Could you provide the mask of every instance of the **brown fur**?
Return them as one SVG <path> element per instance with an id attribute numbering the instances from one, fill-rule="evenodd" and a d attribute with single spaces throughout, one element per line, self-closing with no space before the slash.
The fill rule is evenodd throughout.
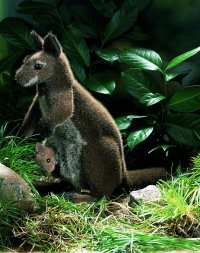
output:
<path id="1" fill-rule="evenodd" d="M 113 192 L 122 182 L 126 182 L 130 186 L 142 186 L 150 183 L 159 179 L 165 177 L 166 171 L 162 168 L 143 170 L 139 172 L 127 172 L 125 163 L 121 135 L 112 117 L 103 105 L 99 102 L 86 90 L 80 85 L 74 77 L 67 59 L 61 48 L 59 43 L 54 35 L 49 34 L 45 37 L 40 51 L 27 58 L 21 68 L 16 72 L 16 80 L 26 87 L 36 85 L 37 89 L 37 94 L 24 120 L 23 125 L 25 133 L 31 135 L 36 129 L 44 137 L 48 137 L 54 134 L 56 127 L 63 125 L 66 120 L 71 119 L 74 125 L 80 132 L 83 139 L 87 144 L 82 149 L 80 160 L 82 173 L 80 178 L 88 187 L 93 197 L 98 198 L 104 196 L 110 196 Z M 38 60 L 46 63 L 41 70 L 35 70 L 34 67 Z M 37 40 L 35 33 L 33 37 L 36 42 L 37 46 L 41 43 L 41 37 Z M 63 140 L 63 145 L 66 145 Z"/>
<path id="2" fill-rule="evenodd" d="M 141 186 L 145 186 L 149 183 L 156 183 L 157 179 L 164 178 L 166 172 L 164 168 L 160 168 L 156 167 L 158 168 L 151 168 L 139 170 L 130 171 L 126 171 L 124 181 L 124 186 L 127 186 L 135 188 L 140 188 Z M 40 143 L 36 144 L 36 149 L 37 153 L 35 157 L 35 159 L 38 164 L 45 172 L 45 173 L 55 175 L 53 174 L 58 174 L 56 166 L 57 163 L 60 168 L 61 164 L 60 163 L 59 165 L 57 160 L 55 151 L 51 148 L 44 146 Z M 68 193 L 70 194 L 66 194 L 66 197 L 74 202 L 93 201 L 95 200 L 94 194 L 90 195 L 88 194 Z M 46 162 L 49 158 L 50 162 Z M 61 175 L 65 178 L 65 174 Z M 82 189 L 76 189 L 80 191 Z M 64 172 L 67 173 L 67 170 Z"/>
<path id="3" fill-rule="evenodd" d="M 53 149 L 51 148 L 45 147 L 45 150 L 44 148 L 41 144 L 37 143 L 36 145 L 36 149 L 37 153 L 35 158 L 37 163 L 40 164 L 40 168 L 42 168 L 45 173 L 50 174 L 54 172 L 55 171 L 56 163 L 56 155 Z"/>

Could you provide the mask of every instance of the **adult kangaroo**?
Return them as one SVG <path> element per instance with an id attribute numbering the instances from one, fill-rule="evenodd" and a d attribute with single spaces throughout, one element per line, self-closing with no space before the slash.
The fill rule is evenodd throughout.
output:
<path id="1" fill-rule="evenodd" d="M 24 87 L 36 86 L 36 94 L 28 111 L 24 118 L 23 125 L 24 133 L 29 136 L 35 131 L 39 132 L 43 138 L 47 138 L 47 142 L 51 148 L 50 138 L 54 138 L 54 149 L 62 146 L 67 147 L 68 143 L 67 138 L 59 134 L 68 125 L 67 130 L 69 134 L 71 130 L 81 136 L 81 140 L 80 144 L 81 152 L 78 152 L 79 158 L 76 157 L 77 165 L 71 168 L 69 163 L 64 160 L 61 161 L 64 167 L 61 167 L 66 175 L 73 177 L 77 190 L 84 188 L 90 189 L 90 194 L 86 195 L 75 193 L 70 195 L 75 202 L 95 200 L 103 196 L 110 196 L 117 187 L 123 182 L 130 187 L 137 188 L 156 181 L 161 178 L 165 177 L 166 173 L 165 168 L 152 168 L 141 170 L 131 171 L 127 171 L 125 162 L 121 135 L 112 117 L 105 107 L 90 94 L 87 90 L 82 87 L 74 77 L 67 58 L 63 51 L 61 46 L 55 35 L 49 33 L 43 38 L 33 31 L 31 35 L 39 51 L 30 56 L 26 57 L 22 66 L 16 73 L 16 80 Z M 62 129 L 60 131 L 55 129 Z"/>

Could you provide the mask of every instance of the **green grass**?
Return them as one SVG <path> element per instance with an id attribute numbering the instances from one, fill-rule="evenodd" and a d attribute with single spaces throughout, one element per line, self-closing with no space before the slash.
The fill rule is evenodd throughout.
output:
<path id="1" fill-rule="evenodd" d="M 40 169 L 38 167 L 34 161 L 35 147 L 35 141 L 33 138 L 19 137 L 15 135 L 13 135 L 12 131 L 8 133 L 7 132 L 7 124 L 5 124 L 1 126 L 0 131 L 0 163 L 1 163 L 11 168 L 19 174 L 27 181 L 31 184 L 31 183 L 36 181 L 39 180 L 42 174 Z"/>
<path id="2" fill-rule="evenodd" d="M 185 237 L 195 237 L 195 232 L 200 230 L 200 165 L 200 155 L 196 158 L 193 158 L 193 169 L 183 173 L 178 169 L 177 176 L 167 182 L 163 181 L 159 183 L 162 194 L 162 200 L 158 203 L 142 203 L 129 206 L 127 200 L 127 196 L 123 196 L 111 201 L 104 199 L 92 204 L 85 203 L 79 204 L 74 204 L 65 200 L 63 196 L 53 194 L 43 197 L 36 195 L 36 199 L 41 208 L 37 214 L 29 215 L 20 211 L 12 206 L 12 201 L 4 202 L 0 195 L 0 242 L 2 246 L 8 246 L 12 245 L 14 235 L 18 238 L 44 252 L 67 252 L 79 246 L 95 251 L 104 252 L 132 252 L 136 253 L 147 252 L 153 252 L 174 249 L 192 249 L 195 251 L 200 250 L 200 244 L 199 240 L 191 240 Z M 11 133 L 6 133 L 8 127 L 4 124 L 0 130 L 0 162 L 10 167 L 16 171 L 31 185 L 36 181 L 40 179 L 42 175 L 41 171 L 35 163 L 33 158 L 34 152 L 35 140 L 30 138 L 24 138 L 18 137 Z"/>
<path id="3" fill-rule="evenodd" d="M 10 133 L 8 129 L 8 124 L 6 123 L 0 127 L 0 163 L 1 163 L 11 168 L 18 173 L 27 181 L 34 191 L 33 182 L 34 182 L 40 179 L 42 174 L 41 171 L 35 163 L 33 159 L 35 145 L 32 138 L 22 138 L 17 136 L 12 133 L 17 131 L 14 128 Z M 19 224 L 23 219 L 26 213 L 13 205 L 13 199 L 7 199 L 5 200 L 0 191 L 0 245 L 7 246 L 11 245 L 14 237 L 12 232 L 13 228 Z M 1 184 L 0 187 L 1 190 Z"/>
<path id="4" fill-rule="evenodd" d="M 200 248 L 200 241 L 187 240 L 167 235 L 163 228 L 159 230 L 157 226 L 147 222 L 143 222 L 143 218 L 138 217 L 132 208 L 115 202 L 110 202 L 103 199 L 96 203 L 90 204 L 74 204 L 66 200 L 61 196 L 59 197 L 53 194 L 43 199 L 46 206 L 46 211 L 38 215 L 25 218 L 23 226 L 17 229 L 16 234 L 24 240 L 28 240 L 31 244 L 36 246 L 44 252 L 68 252 L 79 245 L 85 248 L 102 252 L 154 252 L 159 250 L 180 249 L 193 249 Z"/>
<path id="5" fill-rule="evenodd" d="M 25 218 L 25 213 L 21 210 L 13 205 L 13 203 L 14 203 L 12 199 L 6 199 L 6 202 L 4 198 L 0 193 L 0 245 L 5 247 L 12 246 L 12 240 L 14 239 L 13 230 L 17 225 L 19 222 L 19 225 L 22 220 L 24 216 Z"/>

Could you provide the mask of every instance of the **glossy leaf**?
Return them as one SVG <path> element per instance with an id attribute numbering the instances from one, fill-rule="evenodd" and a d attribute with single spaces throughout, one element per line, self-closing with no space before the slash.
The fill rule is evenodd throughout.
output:
<path id="1" fill-rule="evenodd" d="M 176 77 L 180 75 L 184 75 L 189 73 L 191 70 L 190 69 L 186 70 L 173 72 L 165 73 L 166 81 L 169 81 Z"/>
<path id="2" fill-rule="evenodd" d="M 97 73 L 99 74 L 95 74 L 91 75 L 86 79 L 85 84 L 86 87 L 93 91 L 104 94 L 108 94 L 110 95 L 112 94 L 114 90 L 116 85 L 115 86 L 115 82 L 112 78 L 112 75 L 109 75 L 109 73 Z"/>
<path id="3" fill-rule="evenodd" d="M 200 109 L 200 86 L 191 86 L 189 87 L 185 87 L 181 89 L 178 90 L 171 98 L 168 103 L 169 110 L 170 109 L 179 112 L 192 112 L 197 110 Z"/>
<path id="4" fill-rule="evenodd" d="M 187 59 L 198 53 L 200 51 L 200 47 L 198 47 L 192 50 L 182 54 L 176 57 L 171 61 L 170 62 L 167 66 L 165 70 L 166 72 L 166 70 L 174 67 L 181 63 Z"/>
<path id="5" fill-rule="evenodd" d="M 70 59 L 70 65 L 72 69 L 75 76 L 80 83 L 84 83 L 86 79 L 86 74 L 84 69 L 82 65 L 74 59 Z"/>
<path id="6" fill-rule="evenodd" d="M 4 58 L 2 59 L 0 59 L 0 73 L 12 67 L 19 59 L 23 54 L 24 53 L 24 49 L 20 49 L 18 50 L 17 50 L 13 52 L 13 51 Z"/>
<path id="7" fill-rule="evenodd" d="M 136 29 L 134 29 L 129 32 L 124 34 L 124 36 L 133 40 L 139 41 L 148 40 L 150 38 L 149 35 L 148 35 L 144 33 L 140 30 L 135 28 Z"/>
<path id="8" fill-rule="evenodd" d="M 164 145 L 160 145 L 150 150 L 148 153 L 149 154 L 155 151 L 156 150 L 161 149 L 165 152 L 167 153 L 169 148 L 175 147 L 175 145 L 171 145 L 163 144 Z"/>
<path id="9" fill-rule="evenodd" d="M 127 115 L 129 116 L 122 116 L 115 119 L 115 121 L 119 129 L 119 130 L 123 130 L 127 129 L 131 126 L 133 119 L 144 118 L 147 116 L 131 115 Z"/>
<path id="10" fill-rule="evenodd" d="M 105 42 L 118 36 L 130 29 L 134 24 L 137 18 L 137 9 L 133 6 L 135 5 L 129 5 L 129 8 L 125 3 L 112 17 L 106 27 L 104 31 L 104 35 L 102 40 L 104 45 Z"/>
<path id="11" fill-rule="evenodd" d="M 65 28 L 68 24 L 69 25 L 70 22 L 72 17 L 71 18 L 71 13 L 68 6 L 67 2 L 63 1 L 59 4 L 58 8 L 54 11 L 58 10 L 58 14 L 60 15 L 58 15 L 60 18 L 60 22 L 59 22 L 60 24 L 62 20 L 62 24 L 64 25 Z M 43 12 L 42 14 L 44 14 Z"/>
<path id="12" fill-rule="evenodd" d="M 73 31 L 77 33 L 77 35 L 81 36 L 85 38 L 96 38 L 98 37 L 96 32 L 94 28 L 92 26 L 84 24 L 80 22 L 76 21 L 77 22 L 74 22 L 69 26 Z"/>
<path id="13" fill-rule="evenodd" d="M 145 139 L 149 137 L 149 136 L 153 131 L 153 127 L 150 127 L 146 128 L 138 130 L 135 131 L 130 133 L 127 139 L 127 143 L 129 147 L 131 150 L 140 143 L 144 141 Z"/>
<path id="14" fill-rule="evenodd" d="M 88 48 L 86 43 L 85 40 L 78 35 L 74 32 L 72 30 L 68 29 L 65 33 L 63 37 L 62 44 L 66 55 L 73 59 L 74 58 L 81 64 L 88 67 L 90 64 L 90 57 Z"/>
<path id="15" fill-rule="evenodd" d="M 166 122 L 165 125 L 167 133 L 175 140 L 179 143 L 181 143 L 190 146 L 196 146 L 200 145 L 200 141 L 197 136 L 195 132 L 199 132 L 200 126 L 200 115 L 196 114 L 171 114 L 166 118 Z"/>
<path id="16" fill-rule="evenodd" d="M 59 6 L 57 5 L 60 4 L 60 0 L 45 0 L 45 2 L 48 2 L 55 6 Z"/>
<path id="17" fill-rule="evenodd" d="M 138 10 L 141 11 L 143 10 L 150 4 L 151 0 L 135 0 L 135 4 Z"/>
<path id="18" fill-rule="evenodd" d="M 140 102 L 143 104 L 146 104 L 148 106 L 154 105 L 154 104 L 158 103 L 166 98 L 166 97 L 159 93 L 149 93 L 140 98 Z"/>
<path id="19" fill-rule="evenodd" d="M 118 55 L 120 51 L 118 49 L 112 48 L 108 48 L 104 49 L 99 49 L 95 51 L 97 55 L 101 57 L 103 59 L 111 63 L 112 63 L 117 60 L 119 59 Z"/>
<path id="20" fill-rule="evenodd" d="M 71 15 L 78 21 L 84 24 L 88 24 L 94 28 L 96 28 L 96 21 L 93 17 L 93 16 L 89 10 L 90 9 L 85 7 L 87 6 L 79 4 L 81 5 L 74 5 L 70 7 Z"/>
<path id="21" fill-rule="evenodd" d="M 106 17 L 112 17 L 117 8 L 117 7 L 114 1 L 112 0 L 100 0 L 102 1 L 96 0 L 90 0 L 91 4 L 97 9 L 100 14 Z"/>
<path id="22" fill-rule="evenodd" d="M 158 92 L 154 91 L 157 89 L 155 85 L 155 83 L 150 77 L 148 74 L 140 70 L 134 69 L 129 69 L 123 72 L 122 73 L 122 79 L 123 85 L 128 93 L 140 100 L 143 103 L 150 105 L 160 101 L 165 98 L 163 95 Z"/>
<path id="23" fill-rule="evenodd" d="M 139 99 L 150 92 L 149 87 L 147 84 L 149 81 L 148 77 L 141 71 L 136 69 L 129 69 L 121 73 L 123 85 L 128 93 L 135 97 Z"/>
<path id="24" fill-rule="evenodd" d="M 42 12 L 55 8 L 55 5 L 45 2 L 36 2 L 28 1 L 24 1 L 20 3 L 19 3 L 16 9 L 17 12 L 22 14 L 29 15 L 34 15 L 40 12 Z"/>
<path id="25" fill-rule="evenodd" d="M 139 48 L 130 48 L 125 50 L 119 54 L 119 57 L 121 61 L 131 65 L 132 66 L 136 68 L 151 70 L 161 70 L 162 68 L 162 61 L 160 57 L 155 51 L 147 49 Z"/>
<path id="26" fill-rule="evenodd" d="M 2 87 L 6 89 L 7 83 L 8 85 L 9 80 L 11 80 L 11 74 L 7 71 L 3 71 L 5 72 L 0 72 L 0 88 L 2 88 Z"/>
<path id="27" fill-rule="evenodd" d="M 48 28 L 50 28 L 48 27 L 54 25 L 58 25 L 60 26 L 61 24 L 57 17 L 55 17 L 57 16 L 52 14 L 54 13 L 40 13 L 36 15 L 32 18 L 34 26 L 39 27 L 40 27 L 42 23 L 43 27 Z"/>
<path id="28" fill-rule="evenodd" d="M 34 48 L 31 36 L 30 35 L 30 30 L 31 30 L 28 25 L 25 21 L 19 18 L 4 18 L 0 23 L 0 32 L 8 41 L 8 42 L 17 47 L 22 48 L 26 48 L 32 49 Z"/>

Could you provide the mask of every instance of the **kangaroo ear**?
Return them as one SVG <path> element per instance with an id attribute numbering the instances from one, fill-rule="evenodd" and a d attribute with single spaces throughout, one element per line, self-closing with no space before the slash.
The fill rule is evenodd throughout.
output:
<path id="1" fill-rule="evenodd" d="M 44 150 L 44 146 L 42 144 L 38 143 L 37 142 L 35 148 L 37 152 L 42 152 Z"/>
<path id="2" fill-rule="evenodd" d="M 37 49 L 40 50 L 42 50 L 44 41 L 42 37 L 39 35 L 33 30 L 32 29 L 31 33 L 30 33 L 33 40 Z"/>
<path id="3" fill-rule="evenodd" d="M 57 41 L 57 37 L 51 33 L 48 33 L 46 37 L 44 38 L 43 51 L 48 53 L 52 54 L 57 57 L 60 56 L 61 52 L 62 52 L 62 48 L 58 40 Z"/>

